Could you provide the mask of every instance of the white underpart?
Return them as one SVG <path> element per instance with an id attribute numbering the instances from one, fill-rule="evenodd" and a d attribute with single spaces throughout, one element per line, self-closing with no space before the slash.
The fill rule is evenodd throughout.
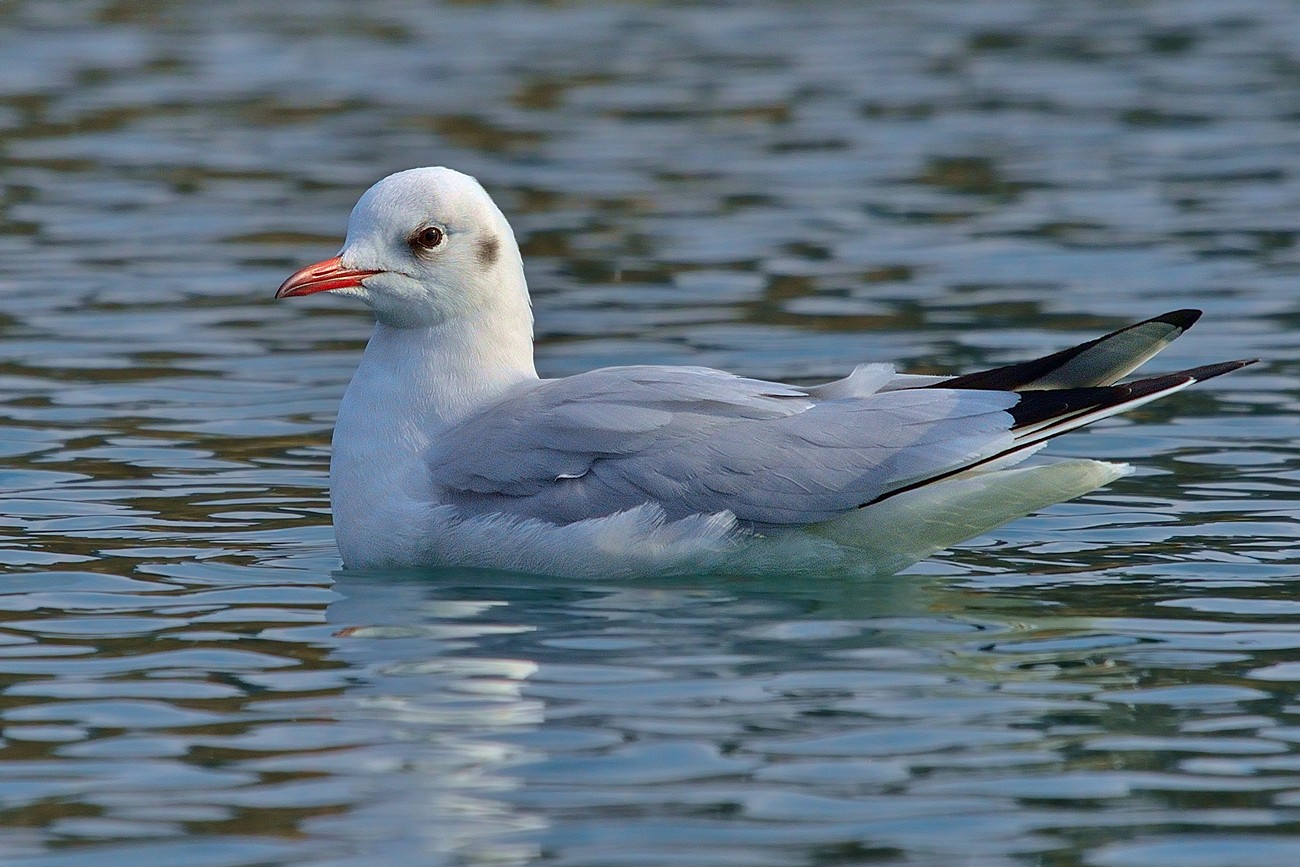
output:
<path id="1" fill-rule="evenodd" d="M 606 517 L 561 526 L 538 520 L 499 515 L 465 518 L 447 506 L 415 507 L 410 516 L 431 532 L 406 537 L 406 552 L 391 545 L 358 548 L 354 553 L 363 567 L 440 565 L 491 568 L 533 573 L 615 578 L 688 573 L 722 573 L 792 575 L 840 571 L 863 575 L 889 575 L 941 550 L 1047 506 L 1083 495 L 1133 471 L 1128 465 L 1088 460 L 1066 460 L 1045 465 L 974 474 L 903 494 L 824 524 L 763 534 L 742 530 L 727 512 L 666 521 L 660 507 L 649 504 Z"/>

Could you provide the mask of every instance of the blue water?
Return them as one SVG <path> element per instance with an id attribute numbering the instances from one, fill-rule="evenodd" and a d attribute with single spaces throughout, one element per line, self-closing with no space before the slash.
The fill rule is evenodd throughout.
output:
<path id="1" fill-rule="evenodd" d="M 1300 604 L 1297 297 L 1300 259 L 1300 8 L 1289 2 L 851 2 L 641 3 L 12 2 L 0 6 L 0 841 L 0 860 L 14 865 L 832 865 L 1244 867 L 1300 864 Z M 683 577 L 622 583 L 462 571 L 338 572 L 325 489 L 332 415 L 370 328 L 367 311 L 335 298 L 276 305 L 273 290 L 295 268 L 334 253 L 356 195 L 387 171 L 440 162 L 478 175 L 511 217 L 524 248 L 537 308 L 540 370 L 555 376 L 613 363 L 693 363 L 800 382 L 841 375 L 861 360 L 890 360 L 917 372 L 965 371 L 1044 353 L 1169 308 L 1204 307 L 1207 318 L 1152 365 L 1159 370 L 1258 355 L 1265 363 L 1056 442 L 1052 454 L 1130 460 L 1140 471 L 1096 494 L 1010 525 L 887 579 Z"/>

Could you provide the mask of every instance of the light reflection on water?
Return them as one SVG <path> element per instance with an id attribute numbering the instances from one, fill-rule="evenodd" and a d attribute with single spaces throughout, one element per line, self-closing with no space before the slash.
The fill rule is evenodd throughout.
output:
<path id="1" fill-rule="evenodd" d="M 1300 678 L 1296 567 L 1296 358 L 1298 13 L 1291 4 L 918 3 L 550 4 L 18 2 L 0 13 L 0 579 L 0 852 L 12 864 L 510 863 L 1244 865 L 1300 862 L 1300 732 L 1293 686 Z M 539 319 L 539 367 L 553 376 L 613 363 L 694 363 L 776 378 L 835 377 L 864 359 L 945 372 L 1008 362 L 1174 307 L 1203 306 L 1207 319 L 1156 364 L 1163 369 L 1256 354 L 1269 362 L 1060 442 L 1053 453 L 1132 460 L 1141 471 L 1103 492 L 1016 523 L 895 577 L 875 581 L 682 578 L 619 584 L 461 572 L 337 573 L 324 489 L 332 413 L 370 328 L 366 312 L 337 302 L 273 305 L 268 296 L 290 270 L 333 251 L 355 196 L 384 172 L 432 162 L 477 173 L 512 217 L 526 254 Z"/>

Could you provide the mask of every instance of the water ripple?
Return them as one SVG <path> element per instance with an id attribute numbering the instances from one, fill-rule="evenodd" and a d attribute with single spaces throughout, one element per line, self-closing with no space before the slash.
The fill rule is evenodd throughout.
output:
<path id="1" fill-rule="evenodd" d="M 1295 348 L 1298 208 L 1295 5 L 917 2 L 529 4 L 85 2 L 17 0 L 0 34 L 0 658 L 0 846 L 6 864 L 434 864 L 767 865 L 847 863 L 1229 867 L 1297 862 L 1300 816 L 1298 563 L 1300 369 Z M 332 414 L 370 327 L 366 311 L 323 299 L 276 306 L 269 295 L 290 270 L 334 252 L 356 194 L 383 172 L 435 162 L 478 175 L 513 218 L 535 295 L 540 368 L 552 376 L 623 362 L 707 364 L 757 376 L 815 380 L 876 359 L 931 373 L 1005 364 L 1174 307 L 1203 306 L 1207 319 L 1155 364 L 1162 369 L 1256 355 L 1268 363 L 1058 442 L 1054 454 L 1131 460 L 1140 471 L 1102 492 L 1010 525 L 890 579 L 683 577 L 621 585 L 492 573 L 337 573 L 325 491 Z"/>

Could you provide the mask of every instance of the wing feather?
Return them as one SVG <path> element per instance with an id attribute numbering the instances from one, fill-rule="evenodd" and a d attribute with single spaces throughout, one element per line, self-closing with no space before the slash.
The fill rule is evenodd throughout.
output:
<path id="1" fill-rule="evenodd" d="M 822 399 L 803 389 L 699 368 L 624 367 L 599 370 L 563 379 L 529 383 L 446 432 L 431 457 L 431 470 L 442 499 L 472 513 L 499 512 L 566 523 L 602 516 L 650 502 L 661 504 L 670 518 L 727 511 L 756 526 L 806 524 L 829 519 L 887 491 L 1000 451 L 1010 446 L 1011 408 L 1018 396 L 990 391 L 912 390 Z"/>
<path id="2" fill-rule="evenodd" d="M 1199 311 L 1181 309 L 1040 359 L 954 378 L 897 375 L 890 365 L 862 365 L 845 379 L 807 388 L 740 377 L 712 369 L 650 366 L 607 368 L 563 379 L 530 381 L 441 434 L 428 459 L 439 502 L 458 506 L 467 515 L 498 513 L 564 524 L 605 516 L 654 502 L 669 519 L 726 512 L 756 528 L 816 524 L 921 487 L 1020 460 L 1058 434 L 1250 363 L 1228 362 L 1117 386 L 1110 384 L 1168 344 L 1194 322 Z"/>

